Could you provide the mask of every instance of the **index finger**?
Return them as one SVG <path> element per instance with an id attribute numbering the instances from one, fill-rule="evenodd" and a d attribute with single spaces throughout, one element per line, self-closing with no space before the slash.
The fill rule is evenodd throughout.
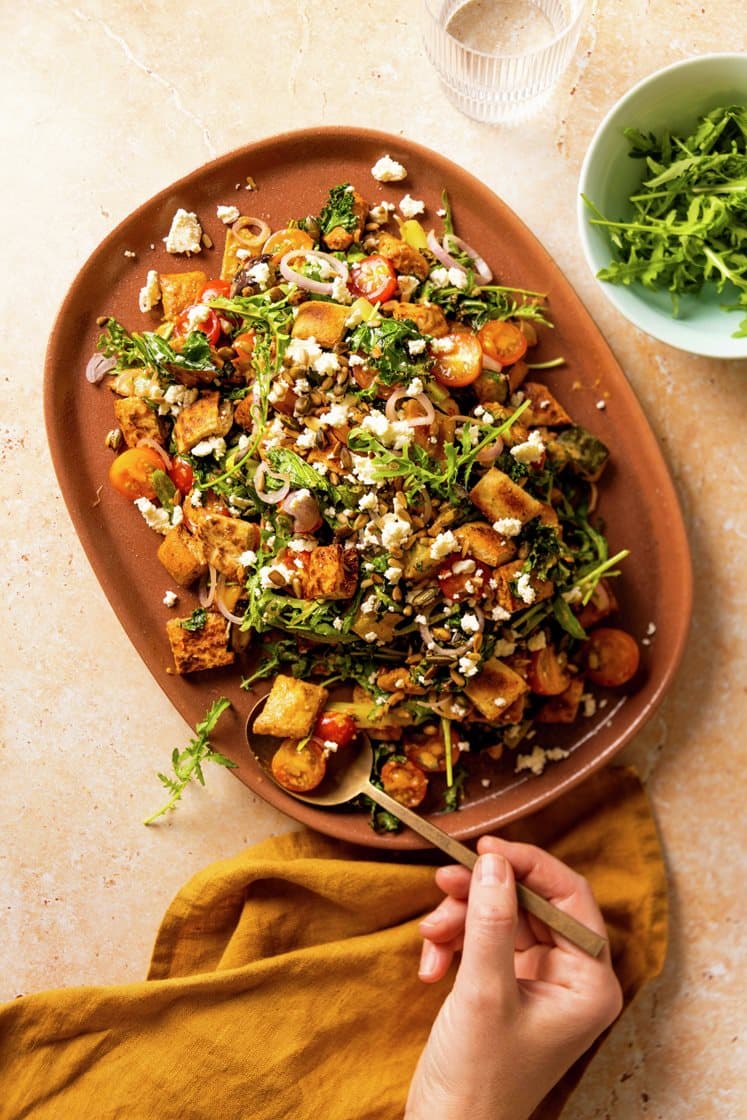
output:
<path id="1" fill-rule="evenodd" d="M 605 923 L 587 880 L 556 858 L 539 848 L 528 844 L 506 841 L 499 838 L 486 836 L 478 840 L 478 852 L 494 851 L 503 855 L 512 865 L 516 879 L 600 935 L 606 936 Z"/>

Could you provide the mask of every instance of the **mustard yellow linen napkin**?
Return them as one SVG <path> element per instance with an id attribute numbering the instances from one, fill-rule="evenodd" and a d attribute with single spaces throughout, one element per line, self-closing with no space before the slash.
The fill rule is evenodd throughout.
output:
<path id="1" fill-rule="evenodd" d="M 142 983 L 51 991 L 30 995 L 0 1007 L 0 1120 L 202 1120 L 400 1120 L 413 1069 L 451 980 L 429 987 L 417 980 L 418 918 L 438 901 L 432 867 L 402 859 L 382 862 L 371 850 L 354 849 L 306 831 L 272 839 L 204 870 L 190 881 L 171 904 L 158 934 L 148 979 Z M 509 838 L 533 839 L 589 877 L 608 921 L 614 960 L 627 1000 L 662 967 L 666 944 L 666 885 L 655 827 L 641 785 L 632 770 L 603 770 L 552 807 L 504 831 Z M 584 1067 L 581 1061 L 536 1112 L 537 1120 L 556 1119 Z"/>

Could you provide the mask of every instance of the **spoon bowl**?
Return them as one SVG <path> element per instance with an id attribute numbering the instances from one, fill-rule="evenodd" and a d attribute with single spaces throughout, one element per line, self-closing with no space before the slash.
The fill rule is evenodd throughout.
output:
<path id="1" fill-rule="evenodd" d="M 253 734 L 254 721 L 266 703 L 266 695 L 253 706 L 246 723 L 246 737 L 248 746 L 258 763 L 273 782 L 286 793 L 299 800 L 322 807 L 339 806 L 364 794 L 457 862 L 473 870 L 477 857 L 475 853 L 428 820 L 401 804 L 371 781 L 373 751 L 369 737 L 360 731 L 351 747 L 333 754 L 324 779 L 315 790 L 302 794 L 288 789 L 276 781 L 271 768 L 272 757 L 280 743 L 274 736 Z M 607 943 L 606 939 L 588 928 L 522 884 L 516 883 L 518 902 L 528 912 L 539 918 L 549 927 L 595 958 L 600 954 Z"/>

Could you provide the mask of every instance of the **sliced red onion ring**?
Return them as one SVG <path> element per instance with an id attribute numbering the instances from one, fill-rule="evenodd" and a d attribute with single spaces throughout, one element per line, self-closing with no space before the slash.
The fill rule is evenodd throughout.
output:
<path id="1" fill-rule="evenodd" d="M 221 574 L 218 578 L 215 590 L 215 605 L 220 613 L 230 622 L 238 626 L 242 625 L 243 617 L 231 612 L 223 600 L 222 593 L 225 587 L 225 576 Z"/>
<path id="2" fill-rule="evenodd" d="M 483 465 L 487 465 L 495 461 L 496 458 L 501 455 L 504 446 L 502 437 L 498 436 L 492 444 L 486 445 L 476 456 L 477 462 Z"/>
<path id="3" fill-rule="evenodd" d="M 86 380 L 92 384 L 98 384 L 116 365 L 116 359 L 112 357 L 106 357 L 102 354 L 96 353 L 90 358 L 87 364 L 85 372 Z"/>
<path id="4" fill-rule="evenodd" d="M 234 222 L 231 229 L 237 239 L 246 249 L 260 251 L 270 234 L 270 226 L 262 220 L 255 217 L 243 216 Z"/>
<path id="5" fill-rule="evenodd" d="M 290 490 L 290 481 L 285 475 L 274 472 L 265 463 L 261 462 L 254 473 L 254 487 L 259 498 L 267 504 L 278 504 L 287 496 Z M 269 492 L 265 492 L 265 481 L 267 476 L 283 484 L 279 489 Z"/>
<path id="6" fill-rule="evenodd" d="M 464 267 L 460 264 L 447 252 L 439 241 L 436 235 L 435 230 L 431 229 L 426 238 L 428 247 L 436 258 L 447 268 L 456 268 L 466 273 Z"/>
<path id="7" fill-rule="evenodd" d="M 423 410 L 423 415 L 412 418 L 405 418 L 405 422 L 411 427 L 418 427 L 432 424 L 435 417 L 435 410 L 428 396 L 423 392 L 416 394 L 411 394 L 405 389 L 401 388 L 394 391 L 388 399 L 386 404 L 385 411 L 386 418 L 391 422 L 402 419 L 396 413 L 396 405 L 401 399 L 406 397 L 417 402 Z"/>
<path id="8" fill-rule="evenodd" d="M 215 568 L 209 564 L 208 572 L 206 576 L 202 578 L 199 586 L 198 597 L 200 604 L 203 608 L 207 608 L 211 606 L 215 598 L 217 574 Z"/>
<path id="9" fill-rule="evenodd" d="M 443 238 L 443 247 L 448 253 L 449 244 L 453 244 L 464 253 L 471 257 L 474 265 L 475 271 L 483 284 L 489 284 L 493 278 L 492 272 L 485 260 L 467 243 L 462 239 L 456 235 L 446 233 Z"/>
<path id="10" fill-rule="evenodd" d="M 299 489 L 288 494 L 282 503 L 281 510 L 293 519 L 294 524 L 293 529 L 294 533 L 304 535 L 313 532 L 322 526 L 322 519 L 318 505 L 315 498 L 308 489 Z"/>
<path id="11" fill-rule="evenodd" d="M 314 280 L 307 277 L 292 267 L 289 261 L 299 259 L 313 259 L 322 261 L 335 271 L 337 275 L 343 282 L 347 283 L 349 272 L 347 265 L 342 261 L 331 255 L 318 250 L 293 249 L 283 255 L 279 263 L 279 270 L 286 281 L 296 284 L 300 288 L 319 294 L 332 295 L 334 288 L 333 283 Z"/>
<path id="12" fill-rule="evenodd" d="M 487 369 L 496 372 L 502 372 L 503 368 L 500 362 L 484 352 L 483 351 L 482 364 L 483 369 Z"/>
<path id="13" fill-rule="evenodd" d="M 163 461 L 167 471 L 172 469 L 172 459 L 162 446 L 153 439 L 145 437 L 138 440 L 137 446 L 147 447 L 156 451 Z"/>

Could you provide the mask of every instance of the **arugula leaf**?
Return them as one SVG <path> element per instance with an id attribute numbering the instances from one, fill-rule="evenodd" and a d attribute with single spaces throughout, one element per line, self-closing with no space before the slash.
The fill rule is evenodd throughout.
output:
<path id="1" fill-rule="evenodd" d="M 213 360 L 209 343 L 205 334 L 200 331 L 191 331 L 184 340 L 180 351 L 175 350 L 165 338 L 154 332 L 129 333 L 114 318 L 106 320 L 96 346 L 108 357 L 114 357 L 117 361 L 117 369 L 123 369 L 143 365 L 159 374 L 169 374 L 172 367 L 194 371 L 219 371 Z"/>
<path id="2" fill-rule="evenodd" d="M 208 710 L 204 719 L 195 726 L 196 737 L 191 739 L 189 745 L 181 752 L 175 748 L 171 757 L 174 778 L 159 772 L 157 776 L 161 782 L 172 795 L 167 803 L 144 821 L 144 825 L 149 825 L 162 816 L 174 810 L 186 786 L 195 779 L 205 786 L 202 764 L 208 760 L 229 768 L 234 768 L 237 764 L 211 748 L 209 737 L 214 730 L 221 715 L 230 705 L 230 701 L 223 696 L 214 701 Z"/>
<path id="3" fill-rule="evenodd" d="M 362 322 L 346 337 L 351 352 L 364 352 L 369 358 L 368 364 L 377 371 L 378 379 L 386 385 L 420 376 L 427 376 L 429 360 L 427 354 L 423 357 L 414 356 L 409 350 L 408 342 L 422 342 L 424 338 L 414 322 L 408 319 L 382 318 L 376 321 Z"/>
<path id="4" fill-rule="evenodd" d="M 286 476 L 290 479 L 292 487 L 320 491 L 324 493 L 329 493 L 330 485 L 326 479 L 295 452 L 290 449 L 282 448 L 273 448 L 268 453 L 270 464 L 273 470 Z"/>

